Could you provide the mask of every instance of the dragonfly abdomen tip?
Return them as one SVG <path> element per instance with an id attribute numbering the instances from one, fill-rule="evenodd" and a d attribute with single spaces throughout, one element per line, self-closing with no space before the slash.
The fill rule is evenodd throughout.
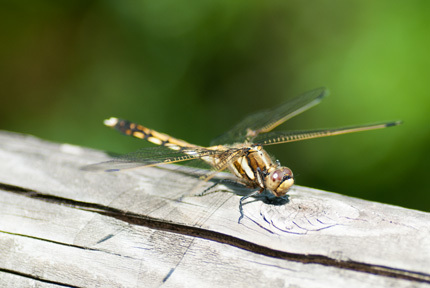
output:
<path id="1" fill-rule="evenodd" d="M 386 127 L 390 127 L 399 125 L 403 124 L 403 121 L 400 120 L 396 121 L 390 122 L 386 124 Z"/>
<path id="2" fill-rule="evenodd" d="M 118 118 L 114 117 L 112 117 L 103 121 L 104 125 L 111 127 L 115 126 L 118 122 L 119 121 Z"/>

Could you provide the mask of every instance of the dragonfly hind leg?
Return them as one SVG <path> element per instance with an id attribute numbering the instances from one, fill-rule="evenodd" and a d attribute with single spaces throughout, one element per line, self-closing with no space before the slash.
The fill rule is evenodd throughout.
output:
<path id="1" fill-rule="evenodd" d="M 211 190 L 215 187 L 221 184 L 225 184 L 225 183 L 242 187 L 246 187 L 246 185 L 238 181 L 237 181 L 230 179 L 221 179 L 210 186 L 203 191 L 199 193 L 194 195 L 195 196 L 203 196 L 211 194 L 217 192 L 224 191 L 231 192 L 231 191 L 226 189 L 224 190 L 219 190 L 209 191 Z"/>

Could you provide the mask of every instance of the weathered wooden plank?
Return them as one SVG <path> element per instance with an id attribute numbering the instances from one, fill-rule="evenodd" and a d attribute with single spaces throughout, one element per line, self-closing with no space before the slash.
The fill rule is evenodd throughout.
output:
<path id="1" fill-rule="evenodd" d="M 362 273 L 345 270 L 342 278 L 338 277 L 335 268 L 326 266 L 305 264 L 275 259 L 214 242 L 135 226 L 101 243 L 93 243 L 94 239 L 86 239 L 92 247 L 84 247 L 12 234 L 0 236 L 2 250 L 12 254 L 0 257 L 4 268 L 19 268 L 21 274 L 40 278 L 45 281 L 47 279 L 54 283 L 61 283 L 79 287 L 141 287 L 160 286 L 164 278 L 171 274 L 164 284 L 171 287 L 184 286 L 192 286 L 205 283 L 215 286 L 231 285 L 238 286 L 282 286 L 286 283 L 298 285 L 323 287 L 341 285 L 347 282 L 360 286 L 363 279 Z M 364 287 L 382 283 L 409 285 L 406 280 L 399 281 L 391 278 L 382 280 L 379 276 L 367 275 Z M 95 221 L 93 225 L 106 227 L 105 223 Z M 10 287 L 16 287 L 14 282 L 5 282 L 2 277 L 3 284 L 11 284 Z M 14 247 L 12 251 L 7 247 Z"/>
<path id="2" fill-rule="evenodd" d="M 227 192 L 214 193 L 201 197 L 192 196 L 202 181 L 168 169 L 150 168 L 118 173 L 92 173 L 79 170 L 80 166 L 108 159 L 103 153 L 65 144 L 54 144 L 30 136 L 0 132 L 0 264 L 0 281 L 10 287 L 12 279 L 18 278 L 22 281 L 38 281 L 44 285 L 97 286 L 131 287 L 168 285 L 173 287 L 204 283 L 210 286 L 236 285 L 243 286 L 284 286 L 288 284 L 299 286 L 330 287 L 349 285 L 364 287 L 377 285 L 392 286 L 427 285 L 430 281 L 430 214 L 358 199 L 298 186 L 291 191 L 288 203 L 269 204 L 257 199 L 244 206 L 245 214 L 242 224 L 237 224 L 239 194 L 247 192 L 236 187 Z"/>
<path id="3" fill-rule="evenodd" d="M 49 288 L 55 288 L 59 287 L 59 285 L 38 280 L 27 278 L 20 275 L 16 275 L 12 273 L 8 272 L 1 272 L 0 270 L 0 278 L 2 286 L 3 287 L 7 288 L 12 287 L 28 287 Z"/>
<path id="4" fill-rule="evenodd" d="M 307 286 L 334 287 L 343 285 L 347 282 L 356 286 L 367 287 L 382 284 L 411 285 L 407 281 L 366 275 L 364 283 L 362 273 L 345 270 L 339 278 L 335 267 L 286 261 L 252 253 L 226 245 L 202 239 L 136 226 L 126 227 L 119 221 L 106 216 L 93 215 L 89 212 L 42 202 L 17 195 L 6 195 L 2 207 L 9 208 L 2 215 L 9 215 L 9 219 L 0 223 L 20 223 L 20 225 L 1 226 L 1 231 L 10 230 L 8 234 L 2 234 L 0 238 L 0 262 L 4 263 L 2 269 L 19 269 L 19 273 L 55 283 L 61 283 L 79 287 L 97 286 L 108 287 L 160 286 L 170 272 L 172 278 L 165 284 L 175 286 L 186 283 L 193 284 L 211 283 L 220 286 L 226 284 L 223 280 L 228 279 L 230 285 L 279 286 L 283 283 Z M 45 219 L 46 211 L 51 211 L 49 228 L 41 219 Z M 50 240 L 64 234 L 69 237 L 63 237 L 63 242 Z M 82 228 L 82 219 L 86 219 L 87 225 Z M 17 213 L 21 208 L 27 214 Z M 326 275 L 321 278 L 315 275 Z M 114 235 L 107 239 L 106 235 Z M 16 282 L 8 283 L 14 286 Z M 64 224 L 65 217 L 68 222 Z"/>
<path id="5" fill-rule="evenodd" d="M 148 228 L 135 225 L 127 227 L 120 221 L 107 216 L 95 215 L 90 212 L 43 202 L 18 195 L 3 193 L 6 197 L 2 200 L 2 215 L 0 239 L 0 257 L 1 269 L 21 274 L 21 282 L 33 280 L 46 284 L 70 285 L 76 287 L 142 287 L 161 286 L 166 276 L 165 285 L 175 287 L 208 284 L 212 286 L 261 286 L 282 287 L 286 283 L 306 287 L 341 287 L 346 284 L 363 287 L 374 287 L 379 284 L 406 286 L 410 285 L 409 281 L 383 277 L 346 270 L 339 275 L 336 267 L 313 264 L 307 264 L 268 257 L 212 241 Z M 6 273 L 8 278 L 0 278 L 5 287 L 16 287 L 15 279 L 9 279 L 11 275 Z M 50 217 L 46 218 L 48 212 Z"/>

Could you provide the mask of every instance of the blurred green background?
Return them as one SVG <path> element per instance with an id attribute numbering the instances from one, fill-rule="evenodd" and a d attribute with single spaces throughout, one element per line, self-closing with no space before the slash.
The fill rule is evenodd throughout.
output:
<path id="1" fill-rule="evenodd" d="M 273 107 L 291 97 L 320 86 L 327 86 L 332 94 L 318 106 L 283 125 L 282 129 L 306 129 L 343 126 L 401 119 L 405 125 L 388 129 L 272 146 L 266 149 L 294 171 L 297 184 L 333 191 L 351 196 L 423 210 L 430 211 L 429 167 L 430 159 L 430 92 L 430 1 L 365 0 L 341 1 L 176 1 L 171 0 L 161 1 L 54 1 L 40 0 L 36 1 L 1 1 L 0 18 L 0 129 L 32 134 L 45 139 L 123 153 L 148 145 L 143 141 L 124 136 L 103 126 L 102 120 L 111 116 L 126 118 L 193 143 L 205 145 L 247 115 L 262 109 Z"/>

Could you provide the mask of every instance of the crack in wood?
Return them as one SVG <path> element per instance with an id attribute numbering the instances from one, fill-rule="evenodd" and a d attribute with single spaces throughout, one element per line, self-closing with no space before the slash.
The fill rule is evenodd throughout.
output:
<path id="1" fill-rule="evenodd" d="M 0 268 L 0 272 L 8 273 L 11 274 L 26 278 L 36 280 L 34 281 L 38 281 L 49 284 L 54 284 L 63 287 L 77 288 L 81 288 L 81 286 L 76 286 L 60 282 L 51 280 L 49 280 L 35 276 L 31 274 L 28 274 L 13 270 L 8 269 Z"/>
<path id="2" fill-rule="evenodd" d="M 96 213 L 123 221 L 127 223 L 179 234 L 196 237 L 229 245 L 262 255 L 285 260 L 299 262 L 305 264 L 317 264 L 366 273 L 418 282 L 430 283 L 430 274 L 399 269 L 383 266 L 375 265 L 348 260 L 340 260 L 321 255 L 305 254 L 292 253 L 273 249 L 263 246 L 235 237 L 225 234 L 204 229 L 166 221 L 106 206 L 100 204 L 74 200 L 42 193 L 29 189 L 3 183 L 0 183 L 0 189 L 9 192 L 46 202 L 53 203 Z M 72 287 L 65 284 L 66 287 Z"/>
<path id="3" fill-rule="evenodd" d="M 128 258 L 133 259 L 137 259 L 132 257 L 131 257 L 109 251 L 101 249 L 97 249 L 89 247 L 85 247 L 83 246 L 55 241 L 49 239 L 37 237 L 29 235 L 17 233 L 14 233 L 0 230 L 0 233 L 2 233 L 16 236 L 28 238 L 40 241 L 51 243 L 57 245 L 65 246 L 88 251 L 102 252 L 105 253 L 112 255 Z M 97 243 L 100 243 L 107 240 L 109 238 L 113 236 L 114 235 L 109 235 L 103 239 L 98 241 Z"/>

